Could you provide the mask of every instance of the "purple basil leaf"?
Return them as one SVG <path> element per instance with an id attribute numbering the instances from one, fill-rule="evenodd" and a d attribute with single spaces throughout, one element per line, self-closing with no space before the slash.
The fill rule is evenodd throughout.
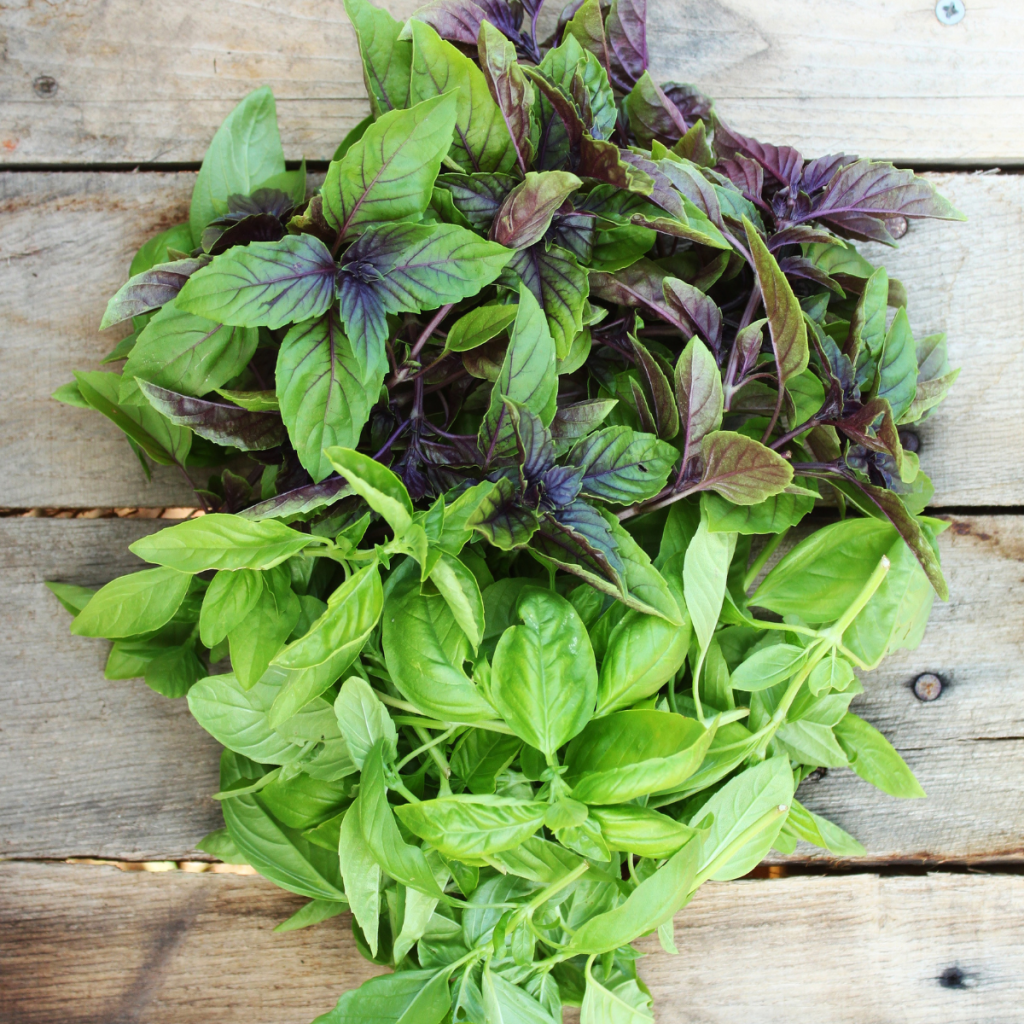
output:
<path id="1" fill-rule="evenodd" d="M 440 174 L 434 185 L 449 192 L 455 207 L 467 220 L 473 229 L 481 233 L 487 233 L 504 199 L 519 183 L 510 175 L 495 173 L 475 173 L 471 174 Z"/>
<path id="2" fill-rule="evenodd" d="M 809 280 L 822 285 L 841 298 L 845 297 L 845 293 L 839 284 L 823 270 L 810 260 L 800 256 L 788 256 L 782 258 L 778 261 L 780 269 L 789 277 Z"/>
<path id="3" fill-rule="evenodd" d="M 681 112 L 652 79 L 649 73 L 645 71 L 625 99 L 624 104 L 631 127 L 640 145 L 648 149 L 655 140 L 670 148 L 685 135 L 689 127 Z"/>
<path id="4" fill-rule="evenodd" d="M 101 330 L 163 306 L 174 299 L 192 274 L 208 264 L 211 260 L 206 255 L 157 265 L 132 277 L 110 299 L 100 325 Z"/>
<path id="5" fill-rule="evenodd" d="M 575 153 L 578 152 L 586 127 L 576 103 L 568 91 L 538 68 L 523 65 L 523 71 L 552 107 L 564 125 L 568 135 L 570 149 Z"/>
<path id="6" fill-rule="evenodd" d="M 778 249 L 786 245 L 806 243 L 816 243 L 836 244 L 836 238 L 827 229 L 811 224 L 799 224 L 787 227 L 771 235 L 767 240 L 769 251 L 776 253 Z"/>
<path id="7" fill-rule="evenodd" d="M 137 378 L 140 389 L 153 407 L 177 425 L 189 427 L 198 435 L 212 442 L 245 451 L 262 450 L 277 447 L 286 441 L 287 437 L 280 415 L 276 413 L 254 413 L 233 405 L 208 401 L 176 393 Z"/>
<path id="8" fill-rule="evenodd" d="M 227 198 L 228 212 L 211 223 L 217 223 L 233 220 L 240 220 L 250 216 L 268 214 L 281 221 L 286 220 L 295 206 L 295 199 L 282 189 L 260 188 L 249 195 L 235 194 Z"/>
<path id="9" fill-rule="evenodd" d="M 912 171 L 899 169 L 888 163 L 859 160 L 838 170 L 830 180 L 825 191 L 814 206 L 813 217 L 841 223 L 850 230 L 864 231 L 861 227 L 852 226 L 851 217 L 884 218 L 899 216 L 910 218 L 930 217 L 953 220 L 965 219 L 928 181 L 915 175 Z"/>
<path id="10" fill-rule="evenodd" d="M 590 574 L 622 590 L 621 575 L 625 570 L 613 536 L 606 521 L 593 507 L 578 499 L 565 509 L 543 515 L 540 520 L 540 528 L 532 539 L 531 547 L 554 562 L 561 568 L 576 575 Z"/>
<path id="11" fill-rule="evenodd" d="M 434 0 L 414 12 L 413 17 L 433 27 L 441 38 L 473 46 L 477 45 L 481 24 L 485 21 L 490 22 L 512 41 L 518 41 L 522 10 L 516 11 L 503 0 Z"/>
<path id="12" fill-rule="evenodd" d="M 583 474 L 582 468 L 568 466 L 553 466 L 541 477 L 539 489 L 542 507 L 550 509 L 562 509 L 570 505 L 580 493 Z"/>
<path id="13" fill-rule="evenodd" d="M 650 191 L 635 189 L 637 191 L 643 191 L 649 200 L 666 211 L 673 217 L 685 223 L 686 217 L 679 193 L 673 186 L 670 179 L 660 170 L 658 164 L 643 155 L 627 150 L 620 150 L 620 159 L 646 176 L 652 183 Z"/>
<path id="14" fill-rule="evenodd" d="M 504 550 L 511 550 L 525 545 L 537 531 L 539 523 L 536 513 L 521 504 L 514 485 L 507 476 L 498 477 L 493 489 L 485 497 L 467 521 L 467 528 L 475 529 L 496 546 Z"/>
<path id="15" fill-rule="evenodd" d="M 544 425 L 540 418 L 530 411 L 527 407 L 508 398 L 503 398 L 511 419 L 516 444 L 517 454 L 516 459 L 526 486 L 535 485 L 542 475 L 553 466 L 555 459 L 555 450 L 550 431 Z"/>
<path id="16" fill-rule="evenodd" d="M 278 218 L 270 214 L 262 213 L 231 221 L 227 227 L 218 222 L 214 222 L 205 229 L 202 236 L 202 248 L 213 257 L 236 245 L 246 245 L 252 242 L 274 242 L 280 240 L 285 234 L 284 226 Z"/>
<path id="17" fill-rule="evenodd" d="M 657 436 L 658 428 L 656 420 L 644 391 L 639 382 L 634 378 L 628 377 L 629 390 L 632 401 L 632 406 L 638 417 L 640 428 L 643 432 Z M 621 387 L 618 393 L 622 394 Z"/>
<path id="18" fill-rule="evenodd" d="M 688 317 L 684 319 L 664 298 L 663 284 L 667 276 L 663 270 L 645 257 L 628 267 L 615 273 L 591 272 L 590 277 L 591 292 L 596 298 L 641 309 L 660 318 L 673 325 L 685 336 L 692 334 L 692 325 Z"/>
<path id="19" fill-rule="evenodd" d="M 568 450 L 576 441 L 586 436 L 598 427 L 607 417 L 618 401 L 614 399 L 593 399 L 558 408 L 550 428 L 556 447 L 561 454 Z"/>
<path id="20" fill-rule="evenodd" d="M 648 52 L 646 32 L 647 0 L 613 0 L 605 24 L 606 37 L 611 59 L 610 75 L 611 83 L 624 92 L 628 91 L 644 73 L 648 66 Z"/>
<path id="21" fill-rule="evenodd" d="M 353 493 L 346 480 L 338 475 L 318 483 L 306 485 L 283 493 L 249 507 L 238 513 L 242 518 L 255 521 L 303 514 L 331 504 Z"/>
<path id="22" fill-rule="evenodd" d="M 813 193 L 825 186 L 837 170 L 857 160 L 857 157 L 844 154 L 832 154 L 809 161 L 805 164 L 800 182 L 800 189 L 809 194 Z"/>
<path id="23" fill-rule="evenodd" d="M 739 153 L 755 161 L 784 186 L 794 186 L 800 182 L 803 171 L 803 159 L 800 153 L 792 147 L 786 146 L 779 147 L 749 138 L 731 129 L 719 120 L 716 125 L 715 136 L 715 148 L 723 157 L 730 158 Z"/>
<path id="24" fill-rule="evenodd" d="M 666 278 L 663 283 L 664 300 L 680 319 L 688 322 L 717 357 L 721 348 L 723 325 L 722 314 L 716 303 L 709 296 L 693 285 L 676 278 Z"/>
<path id="25" fill-rule="evenodd" d="M 492 224 L 489 237 L 507 248 L 520 249 L 533 245 L 542 239 L 550 226 L 553 215 L 565 202 L 570 195 L 582 186 L 582 181 L 573 174 L 559 171 L 528 172 L 524 180 L 505 198 Z"/>
<path id="26" fill-rule="evenodd" d="M 663 84 L 661 88 L 665 94 L 682 114 L 685 119 L 690 125 L 699 120 L 705 123 L 709 123 L 714 103 L 692 85 L 673 82 L 668 82 Z"/>
<path id="27" fill-rule="evenodd" d="M 568 455 L 570 463 L 583 469 L 582 491 L 589 496 L 625 505 L 652 497 L 664 487 L 669 473 L 680 456 L 676 448 L 649 433 L 637 432 L 626 426 L 612 426 L 598 431 L 581 440 Z"/>
<path id="28" fill-rule="evenodd" d="M 375 287 L 375 282 L 380 280 L 380 273 L 357 262 L 344 265 L 338 275 L 339 313 L 347 335 L 364 371 L 377 363 L 385 349 L 388 333 L 385 304 Z"/>
<path id="29" fill-rule="evenodd" d="M 675 437 L 680 427 L 679 412 L 670 380 L 671 368 L 666 376 L 665 369 L 658 361 L 634 336 L 630 335 L 629 339 L 636 359 L 636 365 L 642 384 L 643 394 L 649 408 L 653 414 L 657 436 L 665 440 Z"/>
<path id="30" fill-rule="evenodd" d="M 595 217 L 587 212 L 570 211 L 565 213 L 555 213 L 547 236 L 553 243 L 572 253 L 581 265 L 588 265 L 593 257 L 593 248 L 596 230 Z"/>
<path id="31" fill-rule="evenodd" d="M 737 186 L 748 200 L 766 209 L 767 207 L 762 198 L 762 193 L 764 182 L 764 171 L 761 165 L 755 161 L 737 153 L 733 158 L 722 161 L 719 165 L 719 169 Z"/>
<path id="32" fill-rule="evenodd" d="M 522 70 L 517 62 L 515 47 L 487 22 L 481 28 L 478 45 L 479 62 L 491 94 L 498 106 L 515 147 L 520 170 L 525 174 L 532 162 L 533 148 L 531 136 L 530 89 Z"/>

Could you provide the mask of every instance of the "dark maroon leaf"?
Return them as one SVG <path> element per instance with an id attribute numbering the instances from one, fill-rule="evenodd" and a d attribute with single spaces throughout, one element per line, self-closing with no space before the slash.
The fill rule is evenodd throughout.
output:
<path id="1" fill-rule="evenodd" d="M 832 154 L 809 161 L 805 164 L 800 182 L 801 190 L 810 194 L 825 186 L 837 170 L 855 161 L 857 157 L 844 154 Z"/>
<path id="2" fill-rule="evenodd" d="M 431 26 L 444 39 L 473 46 L 477 45 L 481 23 L 487 20 L 514 42 L 518 39 L 521 11 L 518 19 L 511 7 L 502 0 L 434 0 L 414 12 L 413 17 Z"/>
<path id="3" fill-rule="evenodd" d="M 851 215 L 872 218 L 884 218 L 899 215 L 909 218 L 933 217 L 942 219 L 959 220 L 965 219 L 935 188 L 931 182 L 907 170 L 898 169 L 889 163 L 859 160 L 842 168 L 834 174 L 821 198 L 815 204 L 812 216 L 839 223 L 852 230 L 864 230 L 856 227 L 851 228 Z"/>
<path id="4" fill-rule="evenodd" d="M 778 249 L 786 245 L 806 243 L 817 243 L 836 244 L 836 238 L 831 232 L 824 228 L 810 224 L 800 224 L 790 226 L 776 232 L 767 239 L 768 250 L 776 254 Z"/>
<path id="5" fill-rule="evenodd" d="M 612 0 L 611 9 L 604 24 L 611 63 L 610 75 L 611 83 L 624 92 L 629 90 L 646 71 L 648 64 L 648 51 L 646 33 L 647 0 Z"/>
<path id="6" fill-rule="evenodd" d="M 716 303 L 706 294 L 696 287 L 676 278 L 666 278 L 663 283 L 663 292 L 665 301 L 681 321 L 685 319 L 699 335 L 717 356 L 720 352 L 723 328 L 722 314 Z"/>
<path id="7" fill-rule="evenodd" d="M 636 366 L 641 379 L 644 396 L 653 415 L 656 428 L 653 432 L 662 440 L 669 440 L 678 434 L 680 426 L 679 413 L 672 386 L 664 370 L 653 355 L 631 334 L 630 341 L 636 360 Z"/>
<path id="8" fill-rule="evenodd" d="M 294 198 L 283 190 L 271 188 L 261 188 L 248 195 L 234 194 L 227 198 L 228 212 L 213 223 L 244 219 L 250 216 L 264 214 L 270 215 L 281 221 L 286 220 L 296 205 Z"/>
<path id="9" fill-rule="evenodd" d="M 648 196 L 651 201 L 679 220 L 685 222 L 686 217 L 679 193 L 673 188 L 670 180 L 653 161 L 640 154 L 627 150 L 620 150 L 620 159 L 651 180 L 651 188 L 639 188 L 630 185 L 632 190 Z"/>
<path id="10" fill-rule="evenodd" d="M 738 153 L 755 161 L 784 186 L 793 186 L 800 182 L 803 171 L 803 158 L 797 150 L 788 146 L 779 147 L 749 138 L 731 129 L 720 120 L 716 123 L 715 138 L 715 149 L 724 157 L 733 157 Z"/>
<path id="11" fill-rule="evenodd" d="M 511 419 L 516 444 L 517 454 L 516 459 L 525 484 L 534 485 L 545 472 L 553 466 L 555 459 L 555 450 L 550 432 L 539 418 L 526 407 L 508 398 L 503 398 Z"/>
<path id="12" fill-rule="evenodd" d="M 271 214 L 261 213 L 231 221 L 227 227 L 222 222 L 214 222 L 204 230 L 202 237 L 202 248 L 213 257 L 236 245 L 245 245 L 255 241 L 278 241 L 285 235 L 285 229 L 281 221 Z"/>
<path id="13" fill-rule="evenodd" d="M 283 517 L 306 513 L 331 504 L 353 493 L 347 482 L 341 476 L 334 476 L 315 484 L 311 484 L 290 490 L 251 506 L 239 513 L 245 519 L 258 520 Z"/>
<path id="14" fill-rule="evenodd" d="M 686 121 L 691 124 L 698 120 L 708 123 L 713 107 L 713 102 L 707 97 L 701 93 L 693 85 L 674 82 L 667 82 L 662 85 L 662 89 L 666 95 L 683 115 Z"/>
<path id="15" fill-rule="evenodd" d="M 637 414 L 641 430 L 649 434 L 656 435 L 658 429 L 655 417 L 642 387 L 636 379 L 630 378 L 629 382 L 633 408 Z"/>
<path id="16" fill-rule="evenodd" d="M 583 474 L 583 469 L 569 466 L 553 466 L 542 477 L 539 484 L 541 507 L 549 509 L 562 509 L 570 505 L 580 493 Z"/>
<path id="17" fill-rule="evenodd" d="M 650 260 L 642 258 L 629 267 L 614 273 L 590 272 L 591 294 L 600 299 L 641 309 L 670 323 L 688 337 L 692 332 L 689 318 L 684 319 L 665 300 L 663 284 L 667 276 L 664 271 Z"/>
<path id="18" fill-rule="evenodd" d="M 721 171 L 737 186 L 748 200 L 763 208 L 768 209 L 762 198 L 762 193 L 764 181 L 764 170 L 759 163 L 738 153 L 733 158 L 722 161 L 719 166 Z"/>
<path id="19" fill-rule="evenodd" d="M 809 280 L 822 285 L 837 295 L 841 298 L 846 297 L 842 287 L 818 265 L 802 256 L 789 256 L 780 258 L 778 263 L 780 270 L 789 277 Z"/>
<path id="20" fill-rule="evenodd" d="M 638 170 L 632 160 L 627 159 L 630 154 L 609 141 L 592 139 L 589 135 L 584 135 L 580 143 L 578 161 L 575 168 L 578 174 L 624 189 L 647 195 L 653 187 L 653 179 L 642 170 Z"/>
<path id="21" fill-rule="evenodd" d="M 553 242 L 572 253 L 583 266 L 589 264 L 593 256 L 593 247 L 596 229 L 595 216 L 588 212 L 571 210 L 564 213 L 555 213 L 548 236 Z"/>
<path id="22" fill-rule="evenodd" d="M 250 412 L 234 405 L 209 401 L 179 394 L 139 379 L 138 386 L 153 407 L 177 425 L 189 427 L 198 435 L 212 442 L 246 451 L 263 450 L 279 446 L 286 441 L 287 436 L 280 414 L 271 412 Z"/>
<path id="23" fill-rule="evenodd" d="M 875 398 L 847 417 L 830 421 L 829 425 L 834 426 L 856 442 L 869 450 L 889 454 L 896 460 L 898 464 L 902 462 L 902 448 L 889 404 L 885 399 Z"/>

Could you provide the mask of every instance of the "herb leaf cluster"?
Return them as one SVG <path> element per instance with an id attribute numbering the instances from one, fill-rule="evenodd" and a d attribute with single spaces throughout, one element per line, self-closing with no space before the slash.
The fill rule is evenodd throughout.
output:
<path id="1" fill-rule="evenodd" d="M 856 840 L 794 799 L 795 787 L 815 769 L 848 767 L 893 796 L 924 795 L 899 754 L 848 706 L 862 688 L 854 673 L 921 639 L 935 592 L 946 597 L 935 541 L 944 524 L 923 514 L 932 492 L 905 431 L 932 413 L 955 381 L 942 336 L 912 337 L 903 286 L 858 254 L 854 241 L 886 241 L 910 218 L 961 218 L 927 181 L 890 165 L 838 154 L 815 159 L 739 135 L 695 88 L 650 78 L 643 0 L 590 1 L 567 8 L 553 40 L 537 40 L 538 0 L 436 0 L 403 25 L 365 0 L 345 0 L 359 41 L 372 114 L 346 137 L 312 197 L 304 167 L 287 170 L 269 89 L 248 95 L 217 131 L 196 182 L 189 217 L 140 249 L 102 324 L 133 326 L 108 357 L 122 372 L 81 372 L 54 397 L 104 414 L 123 431 L 140 462 L 213 473 L 197 491 L 206 513 L 131 546 L 151 567 L 96 591 L 52 583 L 80 635 L 112 639 L 107 678 L 139 677 L 168 697 L 186 697 L 193 715 L 224 747 L 220 793 L 226 826 L 201 844 L 209 854 L 244 862 L 310 902 L 281 928 L 307 927 L 350 908 L 360 950 L 396 971 L 347 994 L 322 1020 L 559 1021 L 563 1003 L 581 1005 L 584 1022 L 653 1019 L 630 942 L 655 930 L 672 951 L 672 918 L 705 880 L 740 877 L 773 848 L 790 853 L 801 838 L 845 857 L 862 852 Z M 765 574 L 788 532 L 803 522 L 799 541 Z"/>

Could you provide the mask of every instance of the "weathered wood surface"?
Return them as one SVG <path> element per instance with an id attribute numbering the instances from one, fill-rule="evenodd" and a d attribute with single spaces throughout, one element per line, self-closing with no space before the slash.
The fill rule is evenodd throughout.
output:
<path id="1" fill-rule="evenodd" d="M 20 164 L 197 162 L 221 119 L 247 91 L 269 83 L 277 95 L 287 155 L 328 160 L 345 131 L 365 115 L 367 108 L 354 36 L 341 4 L 322 0 L 223 0 L 213 5 L 174 0 L 162 3 L 14 0 L 0 8 L 0 30 L 6 38 L 0 69 L 0 163 Z M 970 4 L 965 20 L 955 27 L 942 26 L 927 0 L 832 4 L 808 0 L 650 0 L 649 35 L 654 77 L 692 82 L 719 101 L 720 114 L 742 131 L 770 141 L 796 145 L 809 155 L 842 150 L 914 163 L 1015 164 L 1024 161 L 1018 109 L 1024 82 L 1024 12 L 1016 3 Z M 414 0 L 388 0 L 382 5 L 403 18 L 420 5 Z M 549 30 L 563 3 L 548 0 L 545 21 Z"/>
<path id="2" fill-rule="evenodd" d="M 1024 878 L 944 875 L 892 879 L 863 875 L 834 878 L 803 877 L 706 885 L 674 922 L 679 957 L 668 957 L 647 939 L 641 971 L 655 998 L 659 1024 L 822 1024 L 1018 1024 L 1024 949 L 1019 925 L 1024 909 Z M 304 1024 L 331 1007 L 343 991 L 379 971 L 356 954 L 347 914 L 305 931 L 275 936 L 270 929 L 304 902 L 260 879 L 218 874 L 121 872 L 108 866 L 0 864 L 0 1015 L 6 1024 L 86 1024 L 142 1021 L 181 1024 Z"/>
<path id="3" fill-rule="evenodd" d="M 97 414 L 61 405 L 48 398 L 54 389 L 71 378 L 72 368 L 93 369 L 114 344 L 118 333 L 96 331 L 107 299 L 123 281 L 133 252 L 153 233 L 186 218 L 193 177 L 191 173 L 14 173 L 0 176 L 0 318 L 6 329 L 0 353 L 0 456 L 6 469 L 0 481 L 0 507 L 194 504 L 188 485 L 173 471 L 159 468 L 148 483 L 117 429 Z M 871 258 L 885 263 L 908 286 L 910 319 L 917 334 L 948 331 L 951 360 L 964 368 L 949 399 L 922 429 L 924 467 L 936 482 L 935 506 L 1024 505 L 1024 477 L 1018 465 L 1021 443 L 1015 412 L 1020 404 L 1016 386 L 1024 368 L 1024 176 L 942 174 L 935 181 L 971 219 L 971 223 L 916 222 L 898 250 L 870 251 Z"/>
<path id="4" fill-rule="evenodd" d="M 196 841 L 219 824 L 219 809 L 207 796 L 216 790 L 218 746 L 189 718 L 184 701 L 169 701 L 149 691 L 141 681 L 105 682 L 101 675 L 108 645 L 67 635 L 69 617 L 41 583 L 47 578 L 93 586 L 134 567 L 126 545 L 153 526 L 133 521 L 0 519 L 0 563 L 7 586 L 0 600 L 0 715 L 4 740 L 0 748 L 0 857 L 100 856 L 116 859 L 176 859 L 188 857 Z M 1024 684 L 1024 521 L 1012 516 L 958 518 L 940 540 L 952 601 L 936 605 L 925 641 L 917 651 L 894 654 L 881 670 L 864 679 L 866 691 L 853 708 L 881 728 L 908 760 L 930 798 L 902 802 L 879 793 L 845 768 L 804 784 L 799 795 L 811 808 L 834 819 L 863 842 L 872 861 L 1000 858 L 1024 854 L 1024 704 L 1017 698 Z M 915 699 L 909 684 L 922 672 L 937 672 L 948 685 L 938 701 L 926 704 Z M 816 855 L 802 846 L 796 859 Z"/>

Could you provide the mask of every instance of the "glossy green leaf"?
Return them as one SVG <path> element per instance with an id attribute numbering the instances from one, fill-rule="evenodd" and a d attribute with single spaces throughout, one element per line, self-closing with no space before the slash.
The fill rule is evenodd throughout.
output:
<path id="1" fill-rule="evenodd" d="M 626 426 L 613 426 L 596 431 L 578 442 L 568 457 L 569 463 L 583 469 L 582 487 L 585 494 L 621 504 L 629 504 L 652 497 L 664 487 L 669 474 L 678 458 L 678 452 L 673 446 L 651 434 L 637 432 Z"/>
<path id="2" fill-rule="evenodd" d="M 157 630 L 172 618 L 184 599 L 191 582 L 191 576 L 172 568 L 158 568 L 125 575 L 107 584 L 94 594 L 71 624 L 71 633 L 79 636 L 112 638 L 125 637 Z"/>
<path id="3" fill-rule="evenodd" d="M 568 601 L 553 592 L 527 587 L 519 596 L 516 608 L 523 625 L 510 626 L 502 635 L 494 654 L 490 695 L 502 716 L 521 738 L 551 758 L 556 750 L 580 731 L 592 715 L 597 691 L 597 669 L 588 634 L 576 611 Z"/>
<path id="4" fill-rule="evenodd" d="M 896 750 L 880 732 L 867 722 L 852 713 L 848 713 L 835 728 L 835 736 L 849 759 L 850 767 L 865 780 L 890 795 L 905 798 L 920 798 L 926 795 L 913 773 Z"/>
<path id="5" fill-rule="evenodd" d="M 430 578 L 448 604 L 456 622 L 465 634 L 474 650 L 478 647 L 483 637 L 484 623 L 484 608 L 483 599 L 475 576 L 459 559 L 442 551 L 430 574 Z"/>
<path id="6" fill-rule="evenodd" d="M 376 956 L 378 945 L 378 925 L 379 921 L 381 868 L 374 858 L 363 836 L 360 818 L 360 804 L 358 800 L 347 809 L 341 825 L 338 849 L 339 861 L 346 895 L 353 914 L 360 927 L 373 955 Z M 363 760 L 358 764 L 362 768 Z"/>
<path id="7" fill-rule="evenodd" d="M 186 521 L 139 540 L 130 545 L 130 550 L 143 560 L 189 573 L 196 573 L 212 569 L 267 569 L 277 565 L 311 545 L 323 542 L 319 538 L 300 533 L 278 522 L 271 520 L 252 522 L 227 514 L 213 514 Z"/>
<path id="8" fill-rule="evenodd" d="M 596 980 L 592 973 L 592 966 L 589 962 L 585 970 L 586 988 L 580 1011 L 580 1024 L 654 1024 L 650 996 L 640 988 L 637 982 L 631 978 L 608 983 L 607 987 Z"/>
<path id="9" fill-rule="evenodd" d="M 610 849 L 633 853 L 638 856 L 654 858 L 670 857 L 684 845 L 698 836 L 698 831 L 655 810 L 628 804 L 617 806 L 595 807 L 589 813 L 600 824 L 602 837 Z"/>
<path id="10" fill-rule="evenodd" d="M 540 828 L 548 808 L 546 803 L 485 795 L 457 795 L 398 806 L 395 812 L 405 826 L 445 856 L 459 858 L 485 857 L 517 846 Z"/>
<path id="11" fill-rule="evenodd" d="M 493 794 L 496 787 L 496 777 L 509 766 L 522 747 L 522 743 L 517 737 L 482 729 L 471 729 L 460 739 L 453 752 L 450 761 L 453 773 L 465 783 L 470 792 L 477 794 Z"/>
<path id="12" fill-rule="evenodd" d="M 409 100 L 409 82 L 413 47 L 409 41 L 399 39 L 403 24 L 394 19 L 389 12 L 365 0 L 345 0 L 345 9 L 355 30 L 362 60 L 364 81 L 374 120 L 387 111 L 407 107 Z"/>
<path id="13" fill-rule="evenodd" d="M 792 677 L 805 662 L 807 654 L 805 649 L 791 644 L 779 643 L 756 651 L 735 668 L 731 674 L 731 684 L 734 689 L 750 692 L 764 690 Z"/>
<path id="14" fill-rule="evenodd" d="M 397 536 L 401 536 L 412 523 L 412 504 L 407 490 L 402 482 L 391 470 L 367 456 L 348 448 L 336 447 L 328 450 L 326 454 L 336 471 L 345 477 L 352 489 L 389 523 Z"/>
<path id="15" fill-rule="evenodd" d="M 905 307 L 900 308 L 887 333 L 878 364 L 875 396 L 889 402 L 894 420 L 899 422 L 913 403 L 916 396 L 918 371 L 915 345 Z"/>
<path id="16" fill-rule="evenodd" d="M 248 616 L 235 625 L 228 635 L 233 670 L 243 686 L 250 687 L 262 678 L 274 656 L 281 650 L 299 620 L 301 608 L 298 598 L 291 589 L 287 571 L 280 567 L 264 572 L 264 586 L 256 603 Z"/>
<path id="17" fill-rule="evenodd" d="M 486 305 L 475 308 L 459 318 L 448 331 L 445 347 L 450 351 L 457 352 L 468 351 L 478 347 L 495 337 L 515 320 L 518 309 L 517 305 Z"/>
<path id="18" fill-rule="evenodd" d="M 393 722 L 387 710 L 367 682 L 356 675 L 343 682 L 334 704 L 334 709 L 338 723 L 356 767 L 361 771 L 366 757 L 377 740 L 383 741 L 384 757 L 391 761 L 397 754 L 397 733 Z"/>
<path id="19" fill-rule="evenodd" d="M 593 720 L 569 747 L 566 757 L 569 768 L 566 778 L 573 786 L 573 798 L 586 803 L 599 804 L 623 803 L 642 795 L 676 788 L 699 767 L 713 736 L 713 730 L 706 729 L 698 722 L 673 713 L 653 710 L 632 710 L 618 712 Z"/>
<path id="20" fill-rule="evenodd" d="M 683 580 L 684 592 L 695 635 L 702 650 L 707 648 L 717 624 L 725 594 L 730 564 L 734 547 L 734 539 L 731 535 L 710 532 L 703 520 L 686 549 L 683 570 Z"/>

